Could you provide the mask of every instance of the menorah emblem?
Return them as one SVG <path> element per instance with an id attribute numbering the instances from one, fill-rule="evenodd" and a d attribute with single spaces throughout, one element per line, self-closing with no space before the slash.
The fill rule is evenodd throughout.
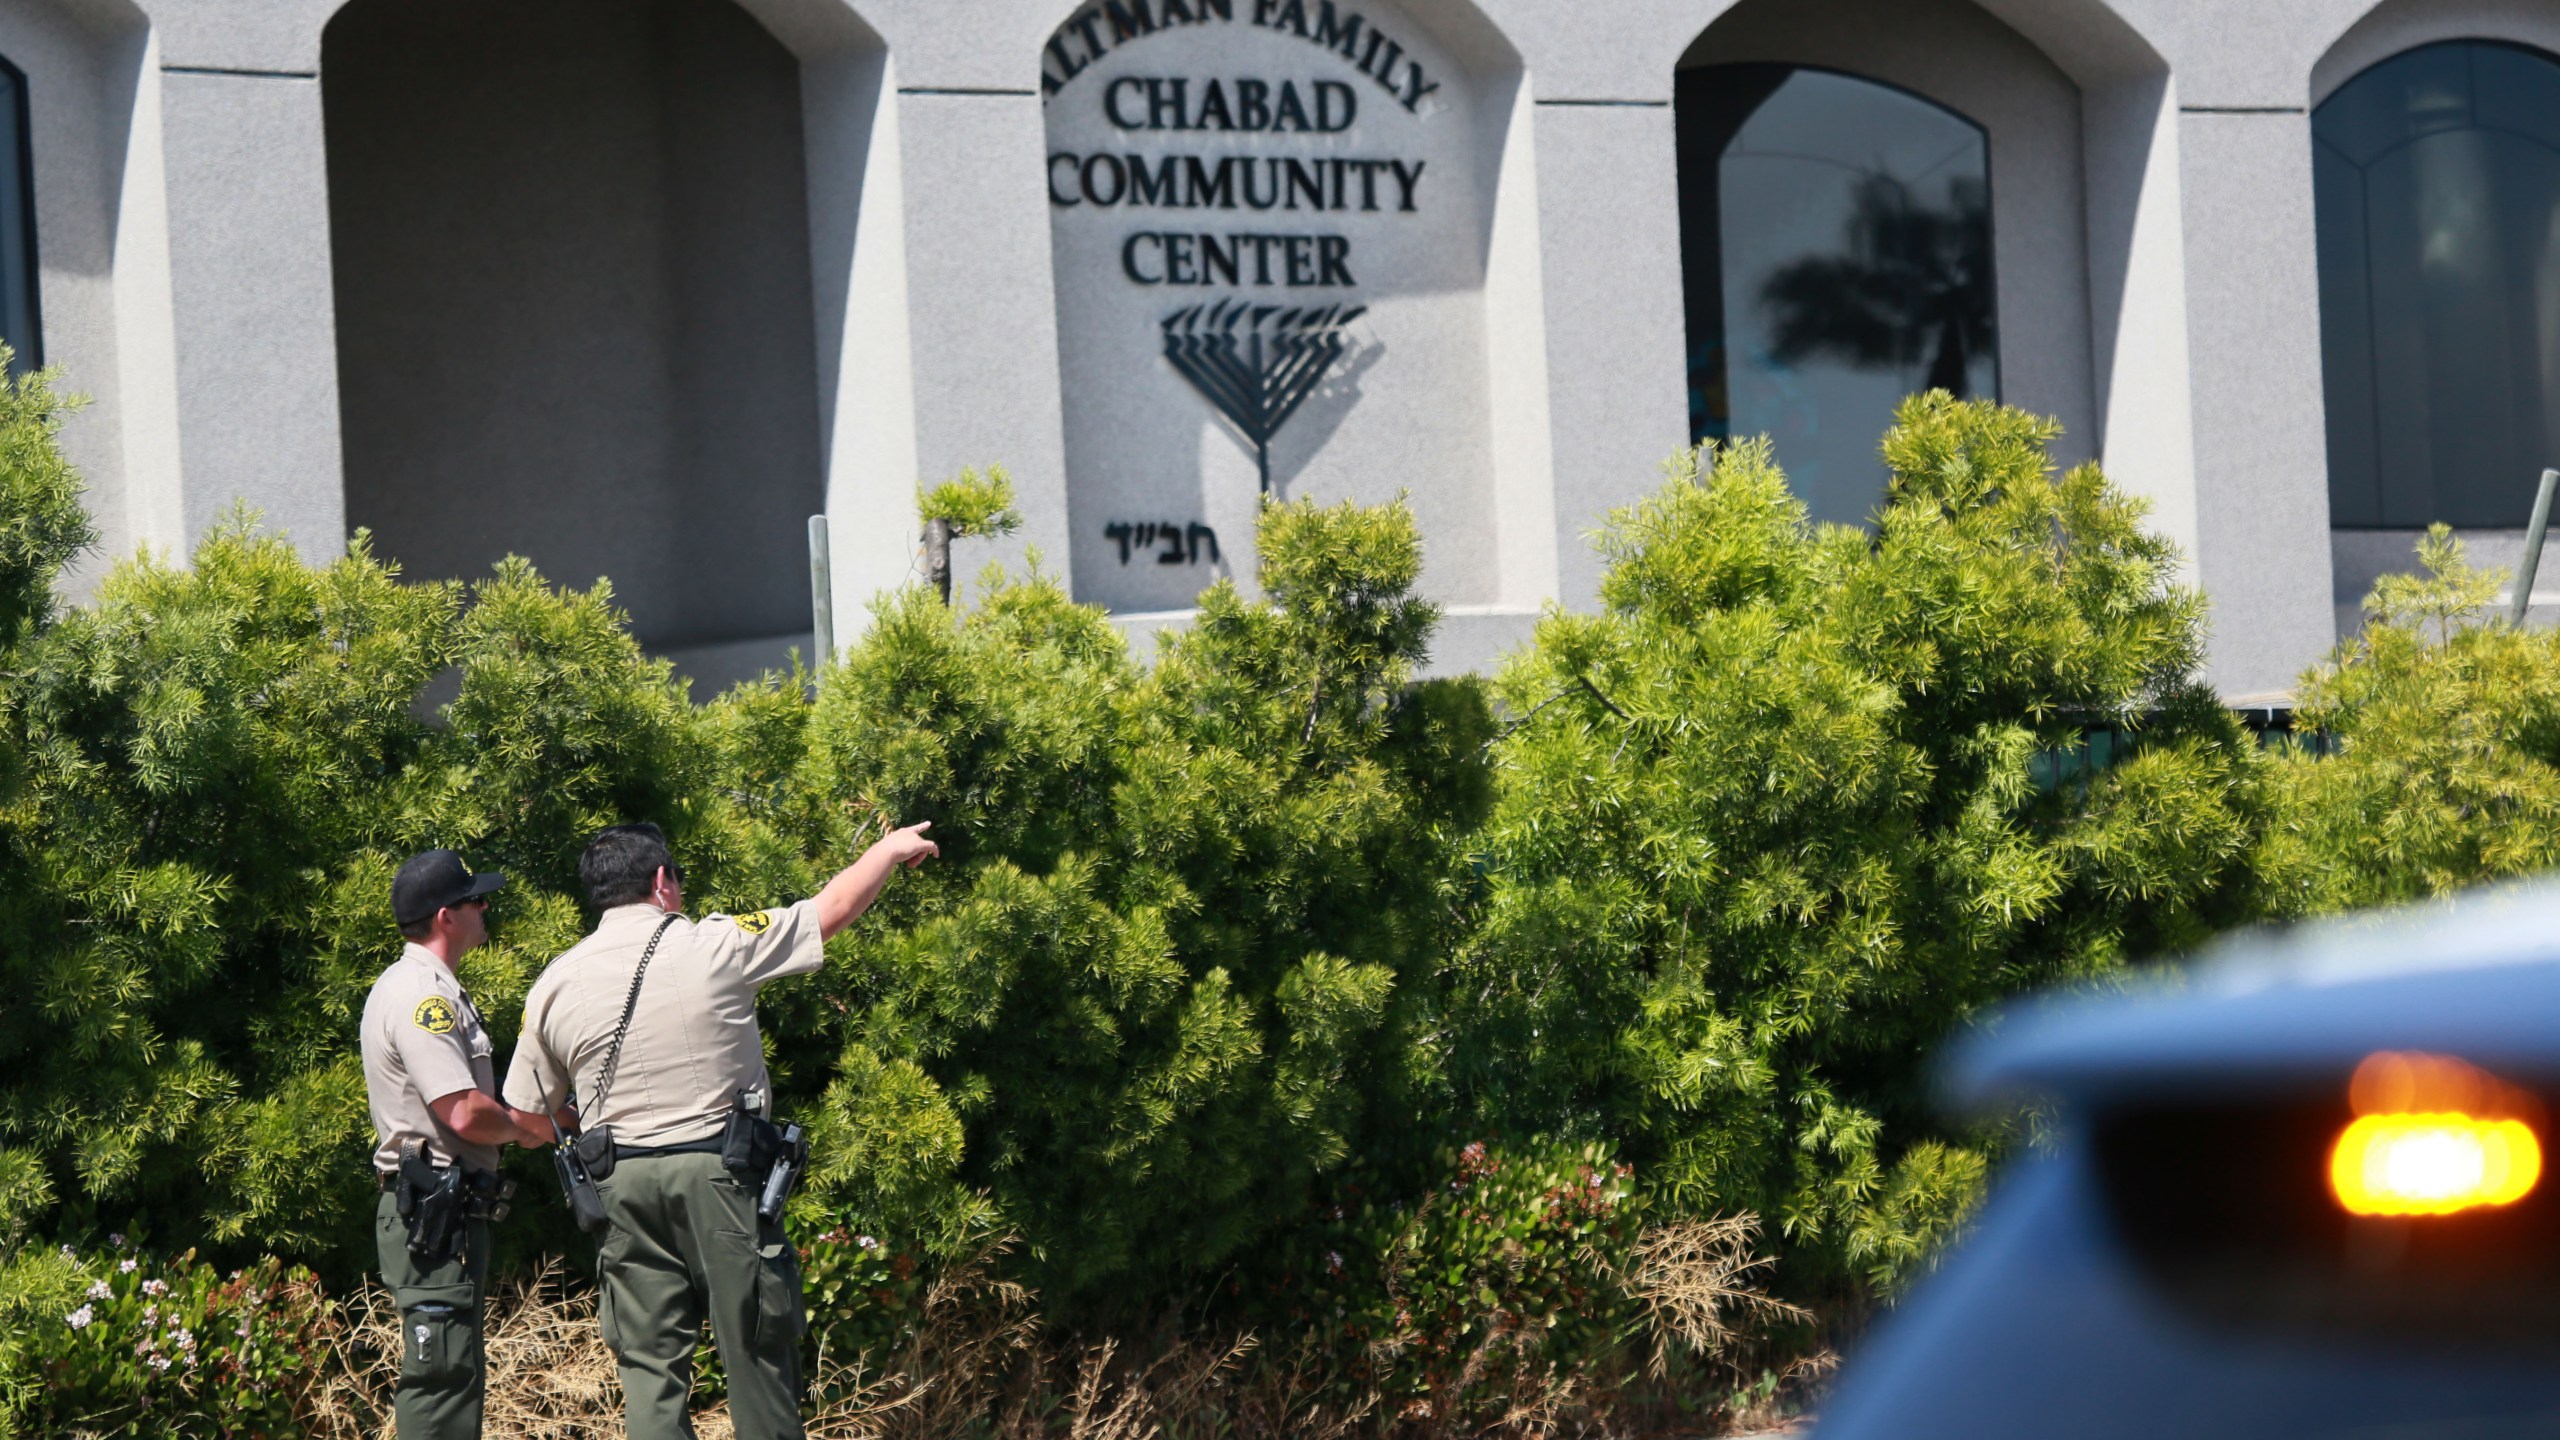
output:
<path id="1" fill-rule="evenodd" d="M 1306 307 L 1246 304 L 1230 297 L 1209 306 L 1187 306 L 1163 318 L 1165 356 L 1254 446 L 1263 494 L 1271 492 L 1269 442 L 1349 347 L 1342 329 L 1364 312 L 1366 305 Z"/>

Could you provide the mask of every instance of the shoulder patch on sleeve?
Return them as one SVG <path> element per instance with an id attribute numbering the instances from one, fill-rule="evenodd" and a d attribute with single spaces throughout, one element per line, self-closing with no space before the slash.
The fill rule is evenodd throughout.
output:
<path id="1" fill-rule="evenodd" d="M 760 934 L 769 929 L 774 922 L 774 917 L 771 911 L 757 911 L 735 916 L 735 922 L 740 930 L 750 935 Z"/>
<path id="2" fill-rule="evenodd" d="M 440 996 L 431 996 L 419 1002 L 413 1011 L 413 1022 L 417 1028 L 432 1034 L 450 1034 L 456 1027 L 457 1019 L 455 1010 L 447 1000 Z"/>

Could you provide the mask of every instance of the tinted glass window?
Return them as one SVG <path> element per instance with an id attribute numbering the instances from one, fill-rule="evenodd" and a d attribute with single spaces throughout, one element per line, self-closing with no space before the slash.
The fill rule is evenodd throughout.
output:
<path id="1" fill-rule="evenodd" d="M 2343 528 L 2416 528 L 2439 520 L 2459 526 L 2521 528 L 2527 521 L 2539 470 L 2560 463 L 2560 158 L 2560 62 L 2518 46 L 2466 41 L 2431 45 L 2399 55 L 2360 74 L 2315 110 L 2312 123 L 2332 523 Z"/>
<path id="2" fill-rule="evenodd" d="M 1836 73 L 1783 65 L 1741 64 L 1683 70 L 1676 92 L 1692 438 L 1771 435 L 1780 461 L 1817 519 L 1862 524 L 1881 500 L 1885 476 L 1877 446 L 1895 403 L 1914 391 L 1937 386 L 1961 395 L 1997 395 L 1987 144 L 1982 129 L 1955 113 L 1898 89 Z"/>
<path id="3" fill-rule="evenodd" d="M 22 373 L 42 364 L 38 322 L 31 165 L 25 77 L 13 66 L 0 59 L 0 336 L 12 349 L 11 373 Z"/>

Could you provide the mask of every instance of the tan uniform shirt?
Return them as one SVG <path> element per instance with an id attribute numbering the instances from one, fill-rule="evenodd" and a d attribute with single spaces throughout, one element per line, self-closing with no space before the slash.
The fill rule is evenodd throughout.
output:
<path id="1" fill-rule="evenodd" d="M 584 1126 L 610 1124 L 618 1145 L 649 1147 L 713 1138 L 722 1133 L 738 1090 L 770 1086 L 753 1002 L 761 986 L 781 977 L 815 972 L 823 963 L 823 941 L 814 900 L 790 907 L 694 921 L 679 917 L 669 925 L 646 971 L 611 1086 L 598 1106 L 592 1099 L 641 954 L 665 913 L 645 903 L 617 907 L 604 913 L 595 932 L 548 965 L 528 994 L 520 1039 L 508 1071 L 504 1094 L 518 1108 L 550 1113 L 575 1089 Z"/>
<path id="2" fill-rule="evenodd" d="M 429 1102 L 473 1088 L 497 1096 L 493 1048 L 480 1017 L 453 972 L 431 952 L 409 943 L 400 958 L 378 978 L 368 996 L 361 1027 L 361 1050 L 371 1116 L 379 1141 L 373 1162 L 379 1171 L 396 1170 L 404 1141 L 421 1138 L 437 1163 L 452 1164 L 457 1158 L 469 1168 L 493 1172 L 498 1166 L 498 1148 L 466 1141 L 435 1119 Z"/>

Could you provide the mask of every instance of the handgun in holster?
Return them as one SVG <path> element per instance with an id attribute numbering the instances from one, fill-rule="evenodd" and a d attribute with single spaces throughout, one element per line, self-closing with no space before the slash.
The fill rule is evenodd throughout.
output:
<path id="1" fill-rule="evenodd" d="M 438 1168 L 428 1157 L 421 1141 L 412 1139 L 404 1143 L 400 1154 L 396 1200 L 397 1210 L 407 1227 L 407 1247 L 418 1264 L 431 1269 L 449 1262 L 459 1253 L 464 1233 L 468 1204 L 463 1172 L 458 1165 Z"/>
<path id="2" fill-rule="evenodd" d="M 765 1115 L 769 1103 L 762 1089 L 738 1090 L 722 1142 L 722 1166 L 758 1193 L 757 1214 L 767 1223 L 778 1221 L 808 1162 L 808 1145 L 802 1128 L 795 1124 L 777 1124 Z"/>

